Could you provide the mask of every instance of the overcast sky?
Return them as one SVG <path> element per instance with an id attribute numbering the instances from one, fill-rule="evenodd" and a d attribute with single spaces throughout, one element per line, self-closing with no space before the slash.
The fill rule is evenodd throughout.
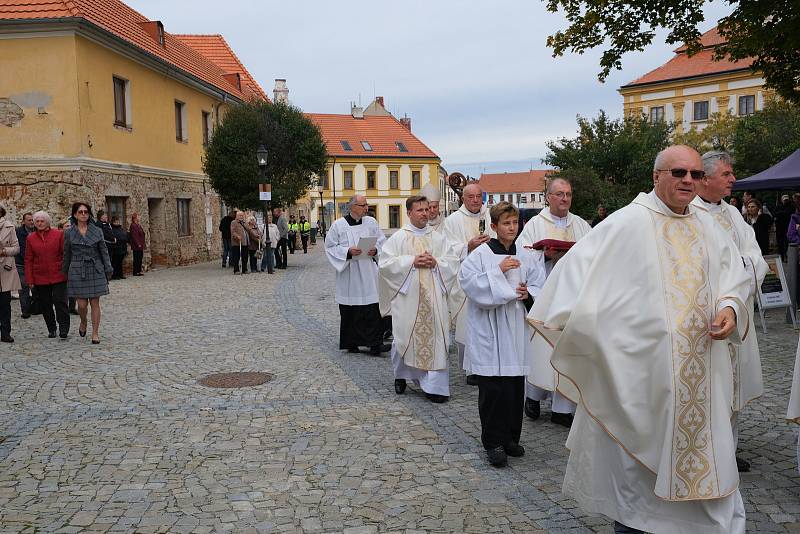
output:
<path id="1" fill-rule="evenodd" d="M 383 95 L 388 109 L 397 116 L 409 115 L 414 133 L 440 156 L 447 170 L 478 173 L 483 169 L 494 172 L 541 168 L 540 158 L 546 153 L 545 141 L 576 133 L 575 115 L 594 117 L 602 108 L 614 117 L 622 115 L 622 100 L 616 89 L 670 59 L 674 46 L 664 44 L 663 38 L 644 52 L 626 55 L 622 71 L 614 72 L 603 85 L 597 81 L 599 51 L 554 59 L 546 45 L 546 36 L 565 26 L 563 15 L 547 13 L 542 0 L 495 0 L 491 2 L 460 0 L 407 0 L 400 2 L 349 0 L 293 0 L 289 1 L 219 0 L 123 0 L 152 20 L 161 20 L 169 33 L 221 33 L 270 97 L 275 78 L 287 78 L 291 102 L 305 111 L 323 113 L 349 113 L 351 100 L 366 105 L 377 95 Z M 708 4 L 702 30 L 710 29 L 727 8 L 721 3 Z"/>

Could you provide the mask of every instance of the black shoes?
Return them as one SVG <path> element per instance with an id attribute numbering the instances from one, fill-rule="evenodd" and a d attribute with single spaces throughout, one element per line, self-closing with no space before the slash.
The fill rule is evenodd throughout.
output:
<path id="1" fill-rule="evenodd" d="M 574 417 L 571 413 L 562 413 L 552 412 L 551 417 L 551 422 L 565 427 L 570 428 L 572 424 Z"/>
<path id="2" fill-rule="evenodd" d="M 352 347 L 348 349 L 347 349 L 349 353 L 359 353 L 360 351 L 358 347 Z"/>
<path id="3" fill-rule="evenodd" d="M 389 352 L 391 349 L 391 345 L 386 344 L 382 344 L 380 345 L 372 346 L 369 353 L 374 356 L 377 356 L 384 352 Z"/>
<path id="4" fill-rule="evenodd" d="M 9 335 L 2 335 L 4 336 L 0 336 L 0 342 L 7 343 L 12 343 L 14 342 L 14 338 Z"/>
<path id="5" fill-rule="evenodd" d="M 435 394 L 427 393 L 425 395 L 427 399 L 434 403 L 438 403 L 436 404 L 447 402 L 450 398 L 447 396 Z"/>
<path id="6" fill-rule="evenodd" d="M 62 339 L 66 339 L 68 336 L 68 332 L 65 332 L 63 331 L 59 333 L 59 337 Z"/>
<path id="7" fill-rule="evenodd" d="M 537 420 L 540 416 L 540 402 L 526 397 L 524 408 L 525 415 L 533 420 Z"/>
<path id="8" fill-rule="evenodd" d="M 487 456 L 489 461 L 492 466 L 499 467 L 503 467 L 507 465 L 507 455 L 503 447 L 501 446 L 488 450 L 487 451 Z"/>
<path id="9" fill-rule="evenodd" d="M 749 472 L 751 468 L 751 464 L 747 461 L 737 456 L 736 459 L 737 466 L 738 472 Z"/>
<path id="10" fill-rule="evenodd" d="M 525 452 L 525 448 L 517 443 L 512 443 L 503 447 L 504 451 L 508 456 L 515 457 L 522 457 Z"/>
<path id="11" fill-rule="evenodd" d="M 21 316 L 22 319 L 27 319 L 31 317 L 31 314 L 29 313 L 23 313 Z"/>
<path id="12" fill-rule="evenodd" d="M 395 393 L 399 395 L 404 393 L 406 389 L 407 384 L 405 379 L 395 379 L 394 383 L 394 387 Z"/>
<path id="13" fill-rule="evenodd" d="M 55 338 L 57 337 L 57 333 L 54 329 L 54 331 L 50 331 L 48 335 L 48 338 Z"/>
<path id="14" fill-rule="evenodd" d="M 466 383 L 471 386 L 477 386 L 478 384 L 478 379 L 477 375 L 473 374 L 469 375 L 468 375 L 466 379 Z"/>

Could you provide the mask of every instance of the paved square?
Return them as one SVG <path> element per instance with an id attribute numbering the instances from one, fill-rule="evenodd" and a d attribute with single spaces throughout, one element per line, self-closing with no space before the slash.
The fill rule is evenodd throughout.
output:
<path id="1" fill-rule="evenodd" d="M 525 420 L 522 441 L 527 454 L 500 471 L 488 466 L 480 448 L 476 389 L 463 384 L 463 373 L 451 366 L 452 400 L 444 405 L 433 405 L 411 386 L 404 396 L 395 396 L 389 358 L 338 352 L 338 311 L 333 300 L 333 275 L 318 244 L 308 255 L 290 255 L 290 268 L 276 275 L 256 274 L 235 277 L 216 263 L 166 270 L 112 283 L 112 295 L 103 300 L 102 344 L 94 346 L 78 336 L 76 320 L 68 340 L 48 339 L 42 317 L 20 320 L 17 301 L 13 303 L 15 344 L 0 347 L 0 532 L 344 532 L 350 534 L 380 532 L 611 532 L 607 520 L 587 516 L 559 491 L 568 451 L 563 446 L 568 430 L 546 422 Z M 766 394 L 744 413 L 740 425 L 742 454 L 753 463 L 753 471 L 741 477 L 750 532 L 800 531 L 800 482 L 795 463 L 795 430 L 784 420 L 798 335 L 772 311 L 770 334 L 761 338 Z M 246 389 L 210 389 L 196 383 L 206 373 L 265 370 L 276 375 L 268 384 Z"/>

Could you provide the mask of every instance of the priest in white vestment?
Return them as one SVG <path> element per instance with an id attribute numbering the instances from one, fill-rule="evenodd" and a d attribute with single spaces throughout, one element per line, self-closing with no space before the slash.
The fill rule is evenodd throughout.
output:
<path id="1" fill-rule="evenodd" d="M 444 228 L 444 217 L 441 216 L 440 208 L 441 194 L 440 190 L 431 182 L 429 182 L 420 190 L 420 195 L 425 197 L 428 201 L 429 205 L 428 216 L 428 230 L 435 232 L 443 232 Z"/>
<path id="2" fill-rule="evenodd" d="M 702 155 L 705 174 L 703 179 L 696 181 L 697 196 L 693 200 L 692 205 L 710 214 L 715 220 L 730 236 L 738 248 L 744 266 L 750 276 L 750 294 L 746 302 L 749 322 L 753 323 L 754 303 L 757 289 L 770 269 L 763 257 L 753 229 L 740 215 L 738 209 L 731 206 L 723 199 L 731 194 L 731 189 L 736 180 L 732 167 L 732 159 L 728 153 L 716 151 L 710 151 Z M 728 347 L 731 355 L 733 374 L 733 419 L 734 435 L 738 442 L 738 415 L 749 402 L 763 394 L 763 382 L 761 362 L 756 330 L 754 328 L 740 346 L 730 342 Z M 750 463 L 737 456 L 737 465 L 740 472 L 750 471 Z"/>
<path id="3" fill-rule="evenodd" d="M 406 380 L 412 380 L 424 391 L 428 399 L 437 404 L 449 400 L 448 352 L 450 343 L 449 316 L 447 305 L 447 288 L 451 287 L 458 271 L 459 261 L 449 243 L 442 234 L 429 231 L 427 227 L 429 208 L 427 199 L 423 196 L 412 196 L 405 201 L 409 223 L 390 237 L 383 245 L 379 262 L 380 275 L 381 313 L 393 316 L 393 340 L 391 354 L 394 369 L 396 393 L 401 394 L 406 390 Z"/>
<path id="4" fill-rule="evenodd" d="M 338 219 L 332 224 L 325 239 L 325 247 L 327 258 L 336 271 L 335 300 L 339 306 L 341 318 L 340 329 L 340 349 L 355 353 L 359 352 L 359 347 L 369 347 L 370 354 L 378 355 L 389 350 L 389 346 L 383 344 L 383 330 L 379 306 L 377 257 L 381 248 L 386 239 L 376 220 L 368 215 L 368 202 L 364 195 L 356 195 L 350 199 L 348 215 Z M 361 238 L 370 238 L 375 240 L 374 246 L 367 250 L 361 250 L 358 246 Z"/>
<path id="5" fill-rule="evenodd" d="M 548 183 L 546 191 L 548 206 L 527 222 L 515 243 L 518 248 L 529 247 L 541 240 L 550 239 L 575 243 L 589 233 L 592 227 L 580 217 L 570 213 L 573 191 L 568 180 L 557 178 Z M 552 396 L 551 422 L 567 427 L 571 425 L 576 404 L 557 391 L 558 377 L 550 365 L 550 347 L 539 335 L 530 340 L 533 346 L 533 357 L 526 385 L 525 413 L 534 420 L 540 416 L 540 401 Z M 563 252 L 546 249 L 542 251 L 533 251 L 534 254 L 544 256 L 546 272 L 550 273 L 558 260 L 563 256 Z"/>
<path id="6" fill-rule="evenodd" d="M 745 512 L 739 489 L 732 424 L 733 376 L 728 343 L 744 340 L 751 331 L 746 304 L 751 283 L 734 242 L 709 214 L 690 205 L 695 193 L 695 182 L 704 176 L 700 155 L 688 146 L 672 146 L 658 154 L 654 168 L 654 192 L 640 194 L 631 204 L 614 213 L 574 246 L 554 268 L 528 315 L 531 325 L 553 345 L 551 363 L 560 375 L 559 388 L 580 401 L 567 443 L 570 453 L 562 490 L 588 512 L 613 518 L 617 532 L 640 531 L 659 534 L 737 534 L 745 532 Z"/>
<path id="7" fill-rule="evenodd" d="M 544 258 L 524 249 L 516 249 L 514 242 L 518 232 L 519 210 L 510 202 L 499 202 L 490 209 L 491 225 L 497 236 L 474 250 L 461 265 L 459 280 L 470 304 L 467 309 L 467 339 L 465 360 L 470 366 L 467 371 L 478 376 L 479 398 L 478 404 L 481 423 L 481 440 L 490 463 L 498 468 L 507 465 L 507 456 L 518 457 L 524 455 L 524 449 L 519 443 L 522 427 L 525 381 L 531 358 L 531 346 L 529 342 L 532 331 L 526 322 L 526 305 L 530 305 L 545 281 Z"/>
<path id="8" fill-rule="evenodd" d="M 495 235 L 490 226 L 488 210 L 483 204 L 483 192 L 479 184 L 472 182 L 465 187 L 462 194 L 463 205 L 458 210 L 447 217 L 444 223 L 444 234 L 454 247 L 461 263 L 465 260 L 469 253 Z M 467 365 L 464 361 L 464 348 L 466 340 L 466 298 L 457 281 L 449 292 L 449 305 L 451 322 L 455 324 L 455 339 L 458 351 L 460 364 L 465 370 Z M 469 374 L 466 381 L 471 385 L 477 385 L 477 377 Z"/>

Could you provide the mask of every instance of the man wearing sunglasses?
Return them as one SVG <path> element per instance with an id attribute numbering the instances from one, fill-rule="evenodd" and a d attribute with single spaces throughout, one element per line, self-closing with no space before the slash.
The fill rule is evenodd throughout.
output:
<path id="1" fill-rule="evenodd" d="M 540 240 L 549 239 L 571 242 L 577 241 L 589 233 L 591 226 L 580 217 L 570 213 L 573 192 L 570 182 L 557 177 L 548 183 L 546 191 L 547 206 L 537 215 L 527 222 L 522 232 L 516 241 L 516 248 L 529 247 Z M 571 426 L 576 405 L 557 391 L 558 378 L 550 364 L 551 347 L 538 335 L 531 340 L 533 357 L 531 372 L 526 381 L 526 396 L 524 408 L 525 414 L 532 419 L 538 419 L 540 415 L 540 402 L 552 396 L 551 422 L 567 427 Z M 549 274 L 558 260 L 563 256 L 564 252 L 546 248 L 542 251 L 532 251 L 534 257 L 544 256 L 545 271 Z"/>
<path id="2" fill-rule="evenodd" d="M 745 512 L 739 488 L 732 423 L 733 381 L 729 343 L 738 344 L 752 332 L 747 309 L 751 281 L 735 243 L 709 213 L 690 205 L 705 174 L 699 153 L 687 146 L 671 146 L 657 155 L 653 172 L 654 190 L 640 195 L 576 243 L 552 271 L 528 315 L 529 323 L 553 345 L 551 363 L 559 375 L 558 389 L 579 403 L 566 445 L 570 452 L 562 491 L 589 513 L 605 515 L 615 521 L 615 532 L 745 533 Z"/>
<path id="3" fill-rule="evenodd" d="M 750 276 L 750 289 L 746 307 L 749 323 L 753 322 L 753 302 L 757 288 L 762 282 L 769 268 L 763 257 L 753 229 L 739 214 L 737 208 L 730 206 L 723 198 L 730 196 L 732 187 L 736 180 L 732 167 L 732 159 L 726 152 L 710 151 L 703 154 L 702 158 L 705 176 L 696 182 L 697 195 L 691 204 L 710 214 L 726 233 L 728 233 L 737 246 L 744 266 Z M 733 373 L 733 421 L 734 435 L 738 440 L 738 415 L 747 403 L 763 394 L 763 381 L 759 348 L 755 328 L 740 345 L 729 343 Z M 737 456 L 737 466 L 740 472 L 750 471 L 750 463 Z"/>

